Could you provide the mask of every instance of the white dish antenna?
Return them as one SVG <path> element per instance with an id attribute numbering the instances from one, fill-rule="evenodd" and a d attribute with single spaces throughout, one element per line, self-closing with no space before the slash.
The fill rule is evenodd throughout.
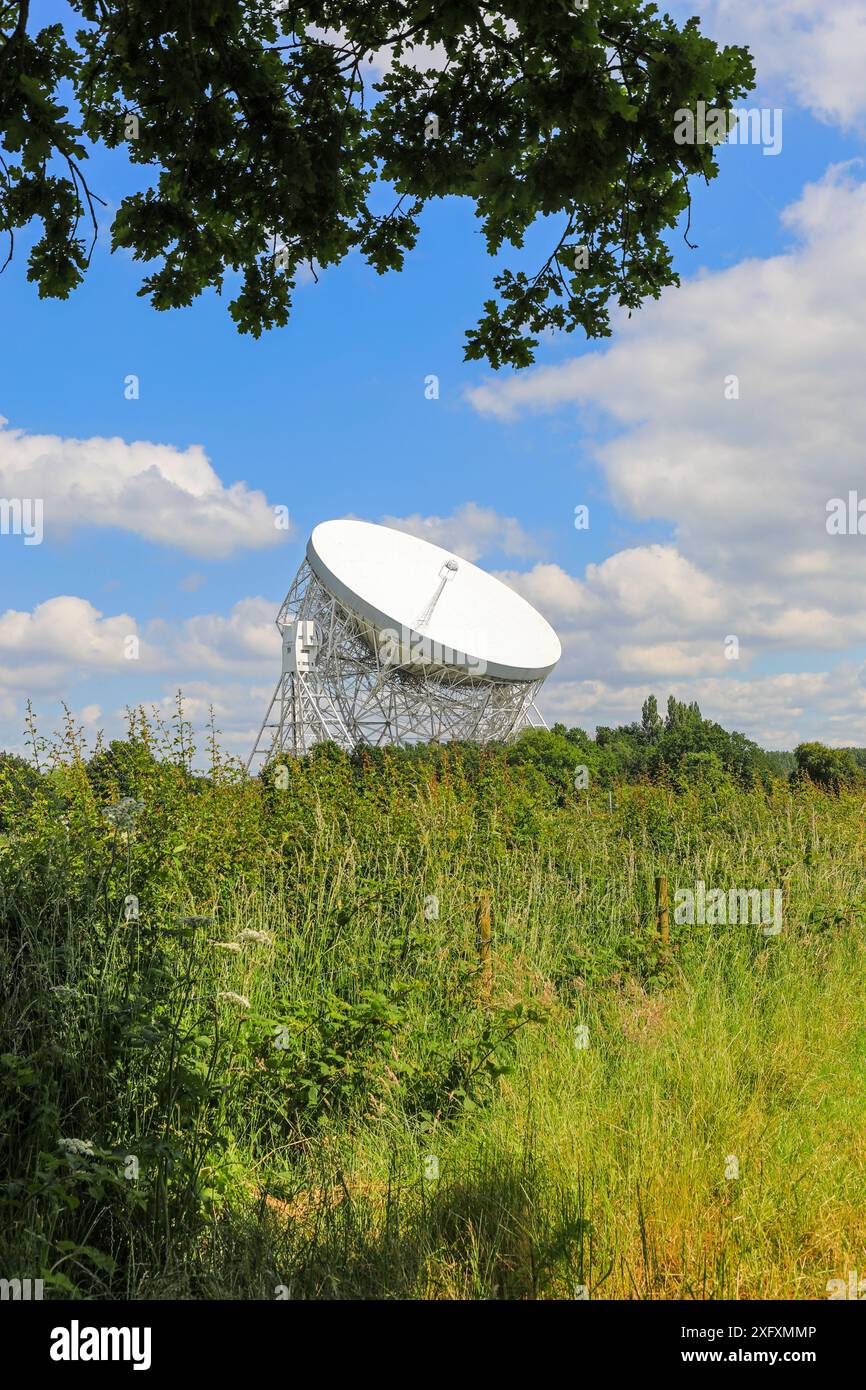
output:
<path id="1" fill-rule="evenodd" d="M 360 743 L 395 744 L 448 739 L 484 741 L 510 739 L 523 727 L 544 724 L 533 702 L 541 684 L 560 659 L 561 645 L 551 626 L 526 600 L 493 576 L 435 544 L 392 528 L 354 520 L 333 520 L 316 526 L 307 544 L 306 556 L 276 619 L 283 641 L 283 669 L 247 767 L 283 751 L 298 755 L 326 738 L 350 750 Z"/>
<path id="2" fill-rule="evenodd" d="M 561 656 L 561 645 L 552 627 L 527 601 L 499 580 L 477 566 L 424 539 L 380 525 L 350 519 L 325 522 L 315 527 L 307 546 L 307 560 L 320 581 L 378 634 L 399 632 L 411 646 L 412 637 L 424 638 L 436 652 L 455 653 L 454 668 L 484 672 L 490 680 L 531 681 L 546 678 Z"/>

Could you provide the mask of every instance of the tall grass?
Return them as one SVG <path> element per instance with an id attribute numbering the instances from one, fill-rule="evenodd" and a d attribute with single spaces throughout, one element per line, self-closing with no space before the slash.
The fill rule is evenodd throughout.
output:
<path id="1" fill-rule="evenodd" d="M 540 779 L 511 774 L 500 758 L 441 751 L 427 770 L 325 756 L 292 768 L 286 789 L 244 781 L 217 760 L 210 781 L 191 780 L 181 758 L 141 758 L 121 775 L 84 764 L 74 739 L 43 753 L 41 782 L 28 802 L 7 790 L 0 854 L 3 1223 L 0 1276 L 44 1277 L 52 1297 L 812 1298 L 866 1260 L 866 1034 L 862 798 L 774 790 L 619 788 L 613 813 L 602 800 L 562 806 Z M 753 926 L 672 926 L 669 950 L 658 938 L 651 885 L 658 872 L 676 886 L 785 888 L 785 924 L 777 938 Z M 481 989 L 474 909 L 482 888 L 494 899 L 492 991 Z M 144 805 L 104 817 L 125 794 Z"/>

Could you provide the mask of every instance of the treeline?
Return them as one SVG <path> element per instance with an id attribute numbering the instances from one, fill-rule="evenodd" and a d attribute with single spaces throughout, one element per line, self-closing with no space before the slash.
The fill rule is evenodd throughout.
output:
<path id="1" fill-rule="evenodd" d="M 837 790 L 844 786 L 855 786 L 861 783 L 866 775 L 866 749 L 854 747 L 831 749 L 818 742 L 800 744 L 795 751 L 770 751 L 765 754 L 770 767 L 775 776 L 798 780 L 805 776 L 816 784 Z"/>
<path id="2" fill-rule="evenodd" d="M 833 792 L 866 784 L 866 749 L 833 749 L 816 742 L 803 743 L 791 752 L 762 750 L 753 740 L 703 717 L 697 703 L 683 703 L 670 696 L 663 716 L 653 695 L 643 703 L 640 721 L 614 727 L 599 726 L 593 738 L 580 728 L 557 723 L 550 729 L 526 730 L 513 744 L 429 743 L 403 748 L 360 747 L 350 754 L 331 744 L 322 744 L 294 764 L 293 782 L 299 770 L 306 769 L 312 786 L 343 785 L 401 784 L 408 790 L 429 780 L 452 779 L 478 792 L 493 782 L 515 783 L 550 806 L 570 805 L 579 797 L 627 783 L 655 783 L 675 789 L 769 786 L 780 779 L 796 784 L 807 782 Z M 239 763 L 222 755 L 212 734 L 209 774 L 193 771 L 196 759 L 191 730 L 181 711 L 173 729 L 159 735 L 139 711 L 131 713 L 127 740 L 114 740 L 83 758 L 75 730 L 69 725 L 59 751 L 81 763 L 98 801 L 137 796 L 148 780 L 147 772 L 166 760 L 180 768 L 194 786 L 242 776 Z M 52 760 L 43 759 L 41 767 L 17 755 L 0 752 L 0 830 L 14 807 L 28 804 L 41 781 L 59 761 L 57 747 Z M 282 755 L 259 775 L 267 787 L 272 783 L 278 762 L 293 762 Z"/>

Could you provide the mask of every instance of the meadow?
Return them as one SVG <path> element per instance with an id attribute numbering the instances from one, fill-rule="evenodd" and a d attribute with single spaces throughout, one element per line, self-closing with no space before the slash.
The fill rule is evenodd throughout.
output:
<path id="1" fill-rule="evenodd" d="M 192 735 L 182 716 L 166 730 L 134 714 L 124 743 L 86 751 L 72 722 L 51 742 L 32 732 L 33 767 L 0 763 L 1 1274 L 44 1279 L 46 1298 L 823 1299 L 829 1281 L 866 1268 L 866 977 L 862 786 L 825 791 L 806 780 L 738 778 L 705 759 L 685 778 L 595 776 L 577 792 L 565 774 L 526 754 L 553 734 L 520 748 L 430 747 L 413 756 L 360 750 L 351 757 L 328 745 L 250 779 L 209 740 L 207 775 L 193 775 Z M 784 890 L 784 929 L 677 922 L 673 894 L 700 881 L 725 888 Z M 670 931 L 660 933 L 654 882 L 663 875 L 671 887 Z"/>

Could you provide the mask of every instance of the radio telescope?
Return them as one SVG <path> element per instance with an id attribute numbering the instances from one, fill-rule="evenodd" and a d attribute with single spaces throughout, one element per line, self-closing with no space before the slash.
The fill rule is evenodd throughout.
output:
<path id="1" fill-rule="evenodd" d="M 359 744 L 401 746 L 421 741 L 468 740 L 508 740 L 524 727 L 547 727 L 535 706 L 536 693 L 561 656 L 560 642 L 550 625 L 528 602 L 492 575 L 430 542 L 384 526 L 353 520 L 331 520 L 314 527 L 305 557 L 275 621 L 282 637 L 282 670 L 246 768 L 284 752 L 298 757 L 318 742 L 331 740 L 349 751 Z"/>

